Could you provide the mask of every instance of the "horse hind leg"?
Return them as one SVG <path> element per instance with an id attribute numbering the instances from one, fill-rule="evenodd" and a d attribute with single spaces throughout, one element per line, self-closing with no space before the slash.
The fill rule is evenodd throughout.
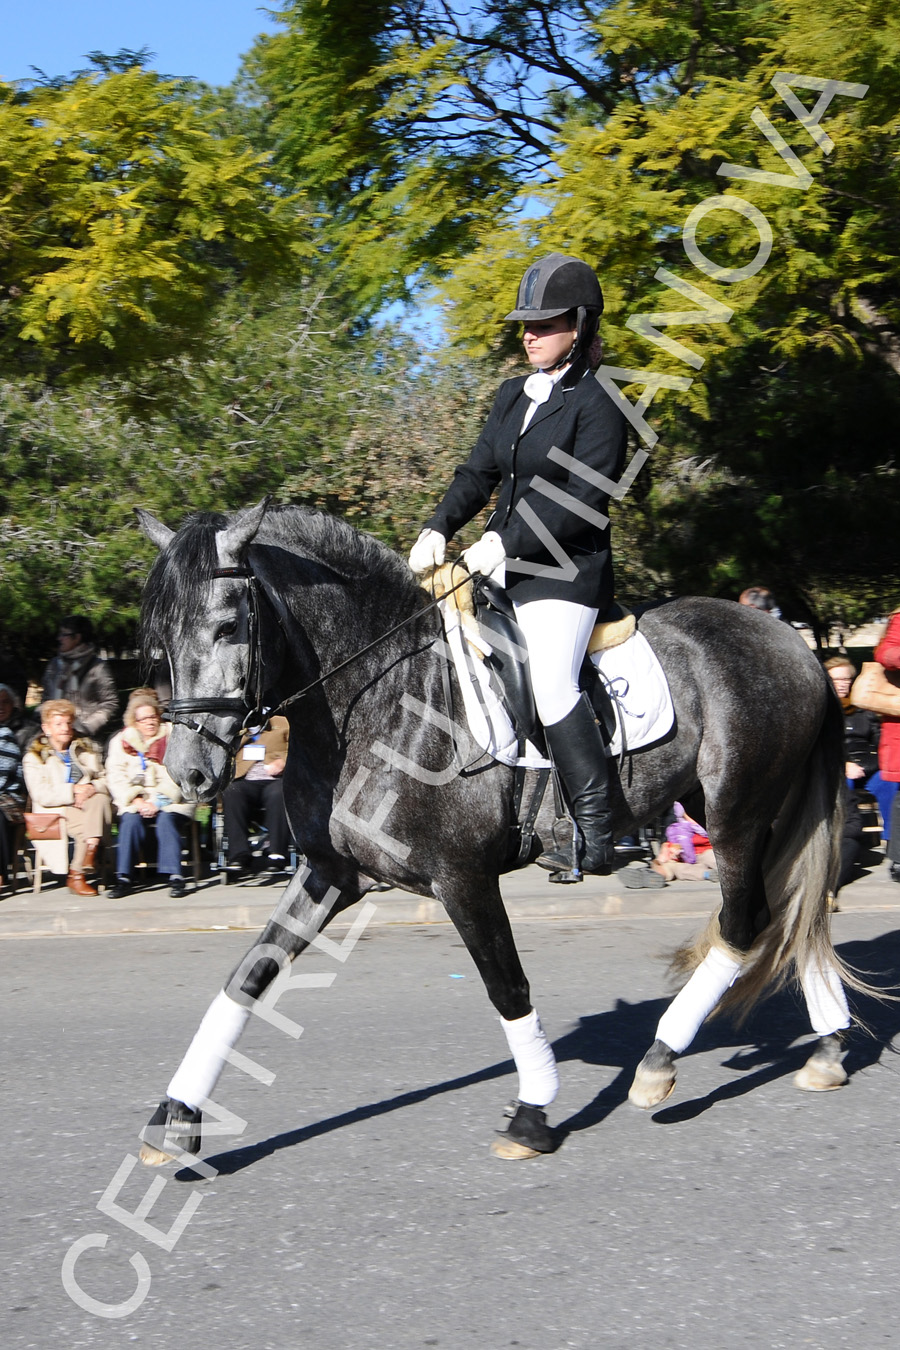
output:
<path id="1" fill-rule="evenodd" d="M 720 947 L 713 946 L 666 1011 L 658 1024 L 656 1039 L 638 1066 L 628 1096 L 632 1104 L 644 1109 L 651 1109 L 666 1099 L 674 1089 L 676 1079 L 675 1058 L 689 1047 L 701 1025 L 740 973 L 741 963 L 729 952 Z"/>
<path id="2" fill-rule="evenodd" d="M 816 1092 L 834 1090 L 847 1084 L 848 1076 L 842 1062 L 844 1052 L 842 1032 L 850 1026 L 851 1020 L 842 984 L 836 969 L 829 963 L 825 970 L 811 958 L 800 972 L 800 980 L 813 1028 L 819 1037 L 812 1055 L 794 1077 L 794 1084 L 802 1090 Z"/>

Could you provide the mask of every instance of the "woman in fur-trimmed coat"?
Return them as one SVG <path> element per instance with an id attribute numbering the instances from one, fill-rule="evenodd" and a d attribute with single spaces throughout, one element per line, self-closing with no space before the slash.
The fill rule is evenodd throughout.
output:
<path id="1" fill-rule="evenodd" d="M 50 700 L 41 705 L 41 734 L 33 740 L 23 759 L 24 776 L 34 813 L 59 815 L 65 818 L 67 833 L 76 843 L 67 878 L 68 888 L 80 896 L 96 896 L 98 891 L 85 880 L 85 872 L 94 869 L 102 840 L 107 837 L 111 818 L 111 806 L 99 747 L 91 739 L 74 736 L 75 706 L 68 700 Z"/>

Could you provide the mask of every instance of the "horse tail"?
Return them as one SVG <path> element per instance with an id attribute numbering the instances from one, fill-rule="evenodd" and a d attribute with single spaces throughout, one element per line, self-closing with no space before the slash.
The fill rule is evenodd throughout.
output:
<path id="1" fill-rule="evenodd" d="M 730 1011 L 740 1023 L 763 996 L 774 992 L 810 964 L 824 971 L 834 967 L 845 985 L 871 997 L 884 997 L 842 962 L 833 949 L 830 931 L 830 907 L 840 871 L 844 807 L 842 777 L 844 760 L 842 715 L 837 700 L 829 696 L 817 739 L 792 782 L 774 825 L 762 859 L 763 878 L 771 920 L 746 954 L 732 953 L 744 962 L 741 976 L 722 999 L 716 1011 Z M 723 946 L 716 914 L 705 933 L 696 943 L 677 954 L 676 965 L 682 969 L 699 961 L 713 944 Z"/>

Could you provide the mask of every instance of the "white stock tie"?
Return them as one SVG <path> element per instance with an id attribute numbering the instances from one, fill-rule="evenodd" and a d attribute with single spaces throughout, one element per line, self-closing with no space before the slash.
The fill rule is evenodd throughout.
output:
<path id="1" fill-rule="evenodd" d="M 540 370 L 531 374 L 526 380 L 524 386 L 524 392 L 537 406 L 547 402 L 551 395 L 555 382 L 552 376 L 544 371 Z"/>
<path id="2" fill-rule="evenodd" d="M 531 400 L 525 414 L 520 432 L 524 433 L 531 421 L 537 408 L 549 400 L 558 376 L 555 378 L 543 370 L 538 370 L 527 378 L 523 387 L 523 391 Z"/>

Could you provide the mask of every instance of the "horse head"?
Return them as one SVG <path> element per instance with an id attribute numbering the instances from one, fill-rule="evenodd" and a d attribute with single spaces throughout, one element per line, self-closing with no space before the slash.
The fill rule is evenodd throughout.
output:
<path id="1" fill-rule="evenodd" d="M 247 562 L 247 553 L 263 522 L 269 502 L 265 500 L 230 517 L 198 512 L 174 532 L 146 510 L 136 511 L 142 530 L 160 551 L 143 591 L 142 638 L 145 649 L 163 651 L 169 662 L 173 695 L 168 712 L 173 723 L 165 764 L 188 800 L 212 800 L 229 781 L 242 728 L 263 701 L 265 678 L 260 632 L 257 581 Z"/>

